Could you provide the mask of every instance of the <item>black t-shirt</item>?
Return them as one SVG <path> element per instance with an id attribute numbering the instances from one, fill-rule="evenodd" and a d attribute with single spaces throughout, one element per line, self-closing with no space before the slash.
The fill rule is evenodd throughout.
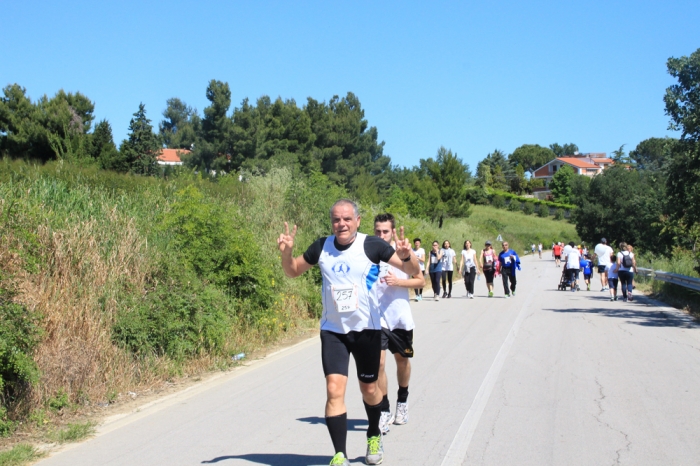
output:
<path id="1" fill-rule="evenodd" d="M 364 251 L 369 260 L 375 264 L 379 264 L 379 262 L 388 262 L 395 252 L 394 248 L 384 240 L 378 237 L 369 235 L 365 238 L 364 245 Z M 312 243 L 303 255 L 304 260 L 311 265 L 317 265 L 327 237 L 322 237 Z M 346 245 L 342 245 L 338 243 L 336 238 L 334 238 L 334 247 L 340 251 L 348 250 L 354 242 Z"/>

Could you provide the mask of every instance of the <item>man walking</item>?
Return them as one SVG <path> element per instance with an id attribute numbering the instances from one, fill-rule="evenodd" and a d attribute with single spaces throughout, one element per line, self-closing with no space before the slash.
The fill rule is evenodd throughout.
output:
<path id="1" fill-rule="evenodd" d="M 409 296 L 408 289 L 413 288 L 421 288 L 426 284 L 421 273 L 412 277 L 401 270 L 382 262 L 380 266 L 380 282 L 376 288 L 374 294 L 379 308 L 383 311 L 382 328 L 382 350 L 378 380 L 379 388 L 382 393 L 380 427 L 382 434 L 388 433 L 390 424 L 402 425 L 408 423 L 408 389 L 411 372 L 410 360 L 413 356 L 413 334 L 414 324 L 409 303 Z M 385 370 L 387 348 L 394 356 L 397 367 L 398 390 L 395 415 L 392 415 L 388 394 L 388 382 Z M 394 216 L 388 213 L 375 216 L 374 228 L 375 236 L 379 237 L 390 244 L 396 227 Z"/>
<path id="2" fill-rule="evenodd" d="M 418 261 L 411 251 L 410 242 L 403 237 L 403 227 L 396 241 L 396 250 L 382 239 L 358 233 L 360 222 L 359 207 L 352 201 L 343 198 L 334 204 L 330 211 L 332 236 L 317 239 L 301 256 L 293 257 L 292 252 L 297 229 L 295 225 L 291 233 L 285 221 L 285 232 L 277 238 L 284 273 L 291 278 L 298 277 L 318 263 L 322 276 L 321 355 L 326 383 L 327 397 L 325 411 L 326 424 L 335 450 L 331 465 L 348 465 L 346 445 L 347 435 L 347 412 L 344 398 L 347 385 L 350 353 L 354 357 L 361 391 L 368 419 L 366 464 L 380 464 L 384 455 L 381 432 L 379 428 L 382 395 L 378 386 L 379 368 L 381 356 L 381 314 L 371 296 L 379 278 L 379 263 L 385 262 L 410 275 L 419 273 Z"/>
<path id="3" fill-rule="evenodd" d="M 501 272 L 504 289 L 505 298 L 510 298 L 511 296 L 515 296 L 516 284 L 516 269 L 521 270 L 519 257 L 515 251 L 509 249 L 509 242 L 502 242 L 502 251 L 498 257 L 501 267 Z M 509 285 L 509 280 L 510 282 L 510 288 Z"/>
<path id="4" fill-rule="evenodd" d="M 599 272 L 602 287 L 601 291 L 609 290 L 608 278 L 606 273 L 607 267 L 611 264 L 612 260 L 611 257 L 614 253 L 613 249 L 607 243 L 606 238 L 602 238 L 600 243 L 594 247 L 594 253 L 597 258 L 598 274 Z"/>

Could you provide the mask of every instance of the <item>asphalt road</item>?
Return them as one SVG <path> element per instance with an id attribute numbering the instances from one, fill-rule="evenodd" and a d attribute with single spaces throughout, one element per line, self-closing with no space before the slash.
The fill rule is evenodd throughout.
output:
<path id="1" fill-rule="evenodd" d="M 410 423 L 392 427 L 384 442 L 386 465 L 700 465 L 700 328 L 680 312 L 643 298 L 633 303 L 609 302 L 595 274 L 593 292 L 556 291 L 561 272 L 546 253 L 544 259 L 524 257 L 516 298 L 505 299 L 499 281 L 495 298 L 487 298 L 484 280 L 476 281 L 476 299 L 466 300 L 463 283 L 456 283 L 452 299 L 412 303 L 416 324 L 412 382 L 409 387 Z M 166 399 L 100 427 L 98 436 L 39 462 L 41 466 L 120 465 L 264 465 L 285 466 L 329 464 L 333 450 L 323 419 L 325 389 L 317 337 L 273 356 Z M 364 461 L 366 420 L 357 383 L 350 382 L 347 397 L 349 426 L 348 453 L 354 465 Z M 391 405 L 396 401 L 396 382 L 392 360 L 388 363 Z"/>

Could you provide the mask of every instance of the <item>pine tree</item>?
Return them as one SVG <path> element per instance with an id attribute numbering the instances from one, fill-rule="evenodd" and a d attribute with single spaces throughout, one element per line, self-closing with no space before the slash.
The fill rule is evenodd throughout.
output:
<path id="1" fill-rule="evenodd" d="M 153 132 L 151 122 L 146 116 L 145 105 L 140 102 L 139 109 L 134 115 L 130 122 L 128 139 L 123 141 L 120 150 L 129 171 L 133 173 L 147 175 L 155 175 L 157 168 L 156 158 L 161 150 L 157 137 Z"/>

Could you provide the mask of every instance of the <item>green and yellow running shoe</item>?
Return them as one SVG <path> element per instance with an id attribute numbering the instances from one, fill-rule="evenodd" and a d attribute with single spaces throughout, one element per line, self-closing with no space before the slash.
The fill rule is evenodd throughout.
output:
<path id="1" fill-rule="evenodd" d="M 383 461 L 383 445 L 381 433 L 380 435 L 367 438 L 367 443 L 366 464 L 371 465 L 381 464 Z"/>
<path id="2" fill-rule="evenodd" d="M 349 461 L 347 460 L 342 452 L 338 452 L 333 458 L 330 463 L 330 466 L 349 466 Z"/>

